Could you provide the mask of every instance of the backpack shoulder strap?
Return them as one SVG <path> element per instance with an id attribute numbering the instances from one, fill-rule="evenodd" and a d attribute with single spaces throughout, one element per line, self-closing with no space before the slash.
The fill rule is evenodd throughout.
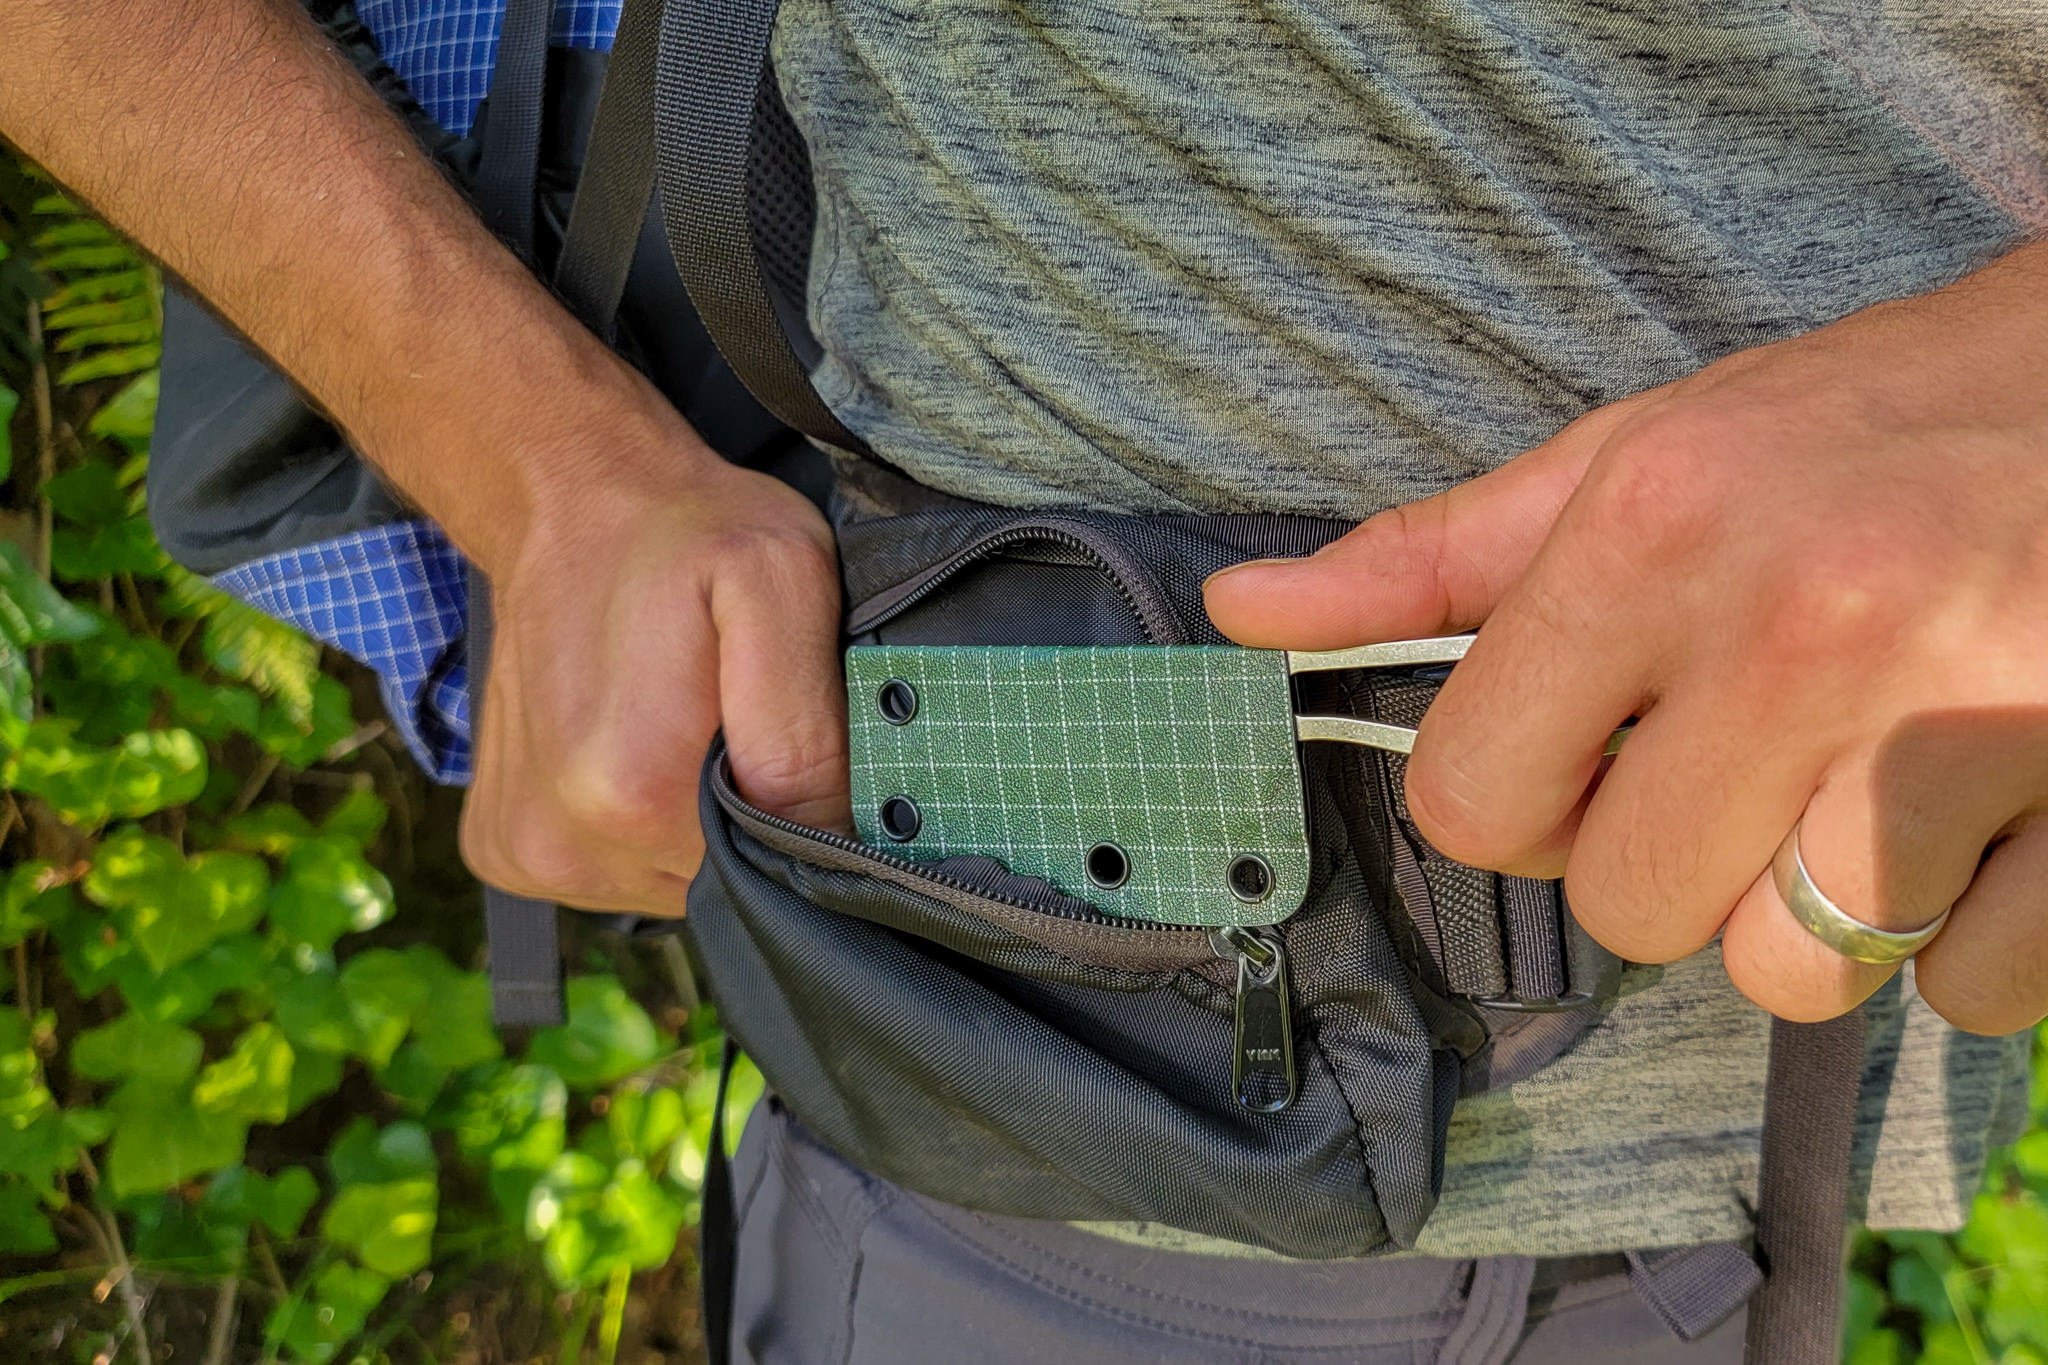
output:
<path id="1" fill-rule="evenodd" d="M 818 394 L 785 329 L 776 306 L 778 274 L 762 251 L 762 227 L 781 239 L 778 255 L 806 261 L 811 190 L 808 158 L 777 92 L 769 60 L 769 41 L 780 0 L 697 0 L 666 5 L 660 21 L 659 60 L 654 63 L 652 102 L 655 150 L 663 221 L 678 271 L 711 337 L 738 376 L 772 414 L 821 445 L 873 459 L 868 447 L 843 426 Z M 753 181 L 763 170 L 787 179 L 796 212 L 781 224 L 759 222 Z"/>

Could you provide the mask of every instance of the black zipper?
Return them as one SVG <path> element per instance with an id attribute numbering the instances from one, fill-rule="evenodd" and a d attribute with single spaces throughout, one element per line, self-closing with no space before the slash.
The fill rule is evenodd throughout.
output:
<path id="1" fill-rule="evenodd" d="M 1060 522 L 1034 521 L 1001 529 L 960 551 L 932 571 L 913 588 L 870 616 L 857 611 L 848 617 L 848 634 L 857 636 L 873 631 L 925 599 L 964 569 L 1008 547 L 1033 542 L 1062 544 L 1093 563 L 1114 587 L 1151 643 L 1161 645 L 1185 643 L 1185 633 L 1170 602 L 1139 565 L 1124 560 L 1120 554 Z"/>
<path id="2" fill-rule="evenodd" d="M 1212 947 L 1219 957 L 1238 966 L 1233 1013 L 1232 1095 L 1241 1107 L 1257 1113 L 1277 1113 L 1291 1106 L 1298 1094 L 1299 1082 L 1293 1043 L 1292 998 L 1287 951 L 1279 934 L 1261 929 L 1240 927 L 1212 931 Z"/>

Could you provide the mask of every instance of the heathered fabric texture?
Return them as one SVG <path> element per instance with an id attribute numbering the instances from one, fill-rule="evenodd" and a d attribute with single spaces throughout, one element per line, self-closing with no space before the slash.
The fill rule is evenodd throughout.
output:
<path id="1" fill-rule="evenodd" d="M 938 488 L 994 503 L 1149 510 L 1268 510 L 1357 518 L 1498 466 L 1590 408 L 1692 372 L 1716 357 L 1952 280 L 2048 224 L 2048 0 L 1644 0 L 1382 3 L 1360 0 L 785 0 L 775 54 L 786 97 L 812 148 L 821 204 L 809 311 L 826 353 L 818 384 L 841 418 L 899 468 Z M 1453 1125 L 1444 1199 L 1422 1243 L 1433 1254 L 1558 1253 L 1742 1236 L 1752 1204 L 1767 1027 L 1707 954 L 1650 974 L 1569 1057 L 1530 1080 L 1462 1104 Z M 2024 1045 L 1955 1034 L 1908 992 L 1878 1006 L 1857 1152 L 1871 1222 L 1951 1228 L 1964 1216 L 1990 1130 L 2016 1115 Z"/>

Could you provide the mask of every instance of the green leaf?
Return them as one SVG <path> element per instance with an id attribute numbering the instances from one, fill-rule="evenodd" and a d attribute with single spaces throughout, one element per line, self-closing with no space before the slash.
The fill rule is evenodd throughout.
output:
<path id="1" fill-rule="evenodd" d="M 152 318 L 139 320 L 105 323 L 68 330 L 57 336 L 52 350 L 58 353 L 71 353 L 99 346 L 131 347 L 140 344 L 153 344 L 158 336 L 158 329 Z"/>
<path id="2" fill-rule="evenodd" d="M 149 320 L 152 312 L 148 298 L 137 292 L 98 300 L 69 302 L 59 307 L 46 307 L 43 323 L 47 332 L 60 332 L 78 328 Z"/>
<path id="3" fill-rule="evenodd" d="M 204 788 L 207 775 L 206 755 L 196 736 L 182 728 L 133 732 L 111 747 L 77 743 L 74 721 L 45 719 L 33 723 L 0 774 L 11 786 L 42 798 L 68 822 L 90 829 L 116 817 L 136 818 L 194 800 Z"/>
<path id="4" fill-rule="evenodd" d="M 0 382 L 0 483 L 4 483 L 12 474 L 12 446 L 11 423 L 19 404 L 18 392 Z"/>
<path id="5" fill-rule="evenodd" d="M 1897 1332 L 1890 1329 L 1880 1329 L 1856 1339 L 1844 1358 L 1844 1365 L 1906 1365 L 1905 1342 Z"/>
<path id="6" fill-rule="evenodd" d="M 139 516 L 88 530 L 66 527 L 54 531 L 51 543 L 52 573 L 57 578 L 71 583 L 93 582 L 126 574 L 141 577 L 153 577 L 168 562 L 147 522 Z"/>
<path id="7" fill-rule="evenodd" d="M 275 1020 L 298 1049 L 335 1055 L 356 1055 L 362 1046 L 362 1037 L 351 1006 L 340 985 L 337 972 L 324 968 L 291 978 L 278 993 Z"/>
<path id="8" fill-rule="evenodd" d="M 167 1084 L 188 1080 L 198 1068 L 204 1045 L 198 1034 L 174 1024 L 152 1020 L 140 1014 L 128 1013 L 105 1025 L 79 1035 L 70 1048 L 72 1070 L 87 1078 L 101 1081 L 145 1076 Z"/>
<path id="9" fill-rule="evenodd" d="M 119 485 L 114 467 L 104 461 L 92 460 L 52 477 L 43 484 L 42 492 L 57 517 L 74 525 L 96 527 L 127 519 L 131 514 L 129 493 Z"/>
<path id="10" fill-rule="evenodd" d="M 25 741 L 33 714 L 33 686 L 28 667 L 28 651 L 43 645 L 84 640 L 100 628 L 100 619 L 68 602 L 35 570 L 17 544 L 0 539 L 0 755 Z M 0 772 L 12 784 L 12 773 Z"/>
<path id="11" fill-rule="evenodd" d="M 352 788 L 321 822 L 320 831 L 324 834 L 365 845 L 377 837 L 389 816 L 389 807 L 376 793 L 373 787 L 363 784 Z"/>
<path id="12" fill-rule="evenodd" d="M 193 1104 L 199 1111 L 238 1119 L 282 1122 L 287 1116 L 294 1051 L 278 1027 L 266 1022 L 253 1024 L 240 1035 L 229 1055 L 209 1065 L 199 1076 L 192 1091 Z"/>
<path id="13" fill-rule="evenodd" d="M 529 1238 L 541 1243 L 543 1262 L 556 1283 L 565 1288 L 605 1283 L 619 1270 L 644 1269 L 665 1263 L 673 1253 L 687 1209 L 681 1194 L 654 1178 L 640 1161 L 629 1159 L 612 1168 L 581 1152 L 569 1152 L 557 1160 L 530 1192 L 526 1224 Z"/>
<path id="14" fill-rule="evenodd" d="M 428 1131 L 420 1124 L 405 1119 L 379 1129 L 365 1116 L 351 1120 L 329 1149 L 328 1163 L 335 1182 L 343 1185 L 383 1183 L 434 1176 L 438 1168 Z"/>
<path id="15" fill-rule="evenodd" d="M 613 1094 L 606 1115 L 606 1126 L 614 1151 L 623 1156 L 651 1160 L 664 1150 L 684 1131 L 686 1120 L 683 1096 L 673 1089 L 662 1087 L 649 1090 L 627 1089 Z"/>
<path id="16" fill-rule="evenodd" d="M 84 301 L 123 298 L 146 298 L 149 282 L 147 271 L 138 266 L 132 269 L 118 270 L 82 277 L 65 283 L 48 295 L 44 302 L 45 310 L 59 310 Z"/>
<path id="17" fill-rule="evenodd" d="M 1941 1273 L 1916 1253 L 1894 1256 L 1888 1270 L 1887 1281 L 1893 1300 L 1917 1311 L 1928 1324 L 1951 1321 L 1954 1314 Z"/>
<path id="18" fill-rule="evenodd" d="M 222 1171 L 212 1179 L 201 1201 L 201 1211 L 214 1220 L 242 1223 L 259 1222 L 282 1240 L 295 1237 L 320 1193 L 312 1173 L 301 1167 L 291 1167 L 270 1178 L 239 1164 Z"/>
<path id="19" fill-rule="evenodd" d="M 312 681 L 310 714 L 300 719 L 281 703 L 266 706 L 253 736 L 260 745 L 295 767 L 312 767 L 325 760 L 328 751 L 354 733 L 356 726 L 349 692 L 337 679 L 321 674 Z"/>
<path id="20" fill-rule="evenodd" d="M 359 1337 L 370 1315 L 387 1294 L 392 1281 L 376 1273 L 337 1260 L 321 1269 L 308 1289 L 293 1293 L 277 1306 L 265 1324 L 266 1342 L 281 1348 L 295 1360 L 320 1365 L 333 1359 L 343 1344 Z"/>
<path id="21" fill-rule="evenodd" d="M 428 1264 L 437 1213 L 438 1187 L 432 1178 L 416 1178 L 375 1184 L 351 1184 L 340 1191 L 323 1216 L 320 1229 L 328 1240 L 350 1251 L 363 1266 L 394 1279 L 410 1274 Z"/>
<path id="22" fill-rule="evenodd" d="M 138 451 L 146 447 L 152 435 L 160 387 L 159 370 L 151 369 L 124 386 L 92 416 L 88 424 L 89 433 L 100 437 L 118 441 L 131 450 Z M 147 300 L 111 306 L 149 310 Z"/>
<path id="23" fill-rule="evenodd" d="M 559 1076 L 542 1066 L 524 1065 L 503 1068 L 464 1094 L 453 1116 L 453 1128 L 458 1146 L 469 1160 L 487 1165 L 492 1193 L 502 1211 L 523 1219 L 532 1187 L 565 1151 L 567 1090 Z"/>
<path id="24" fill-rule="evenodd" d="M 372 949 L 351 959 L 341 970 L 340 984 L 362 1039 L 361 1052 L 376 1067 L 384 1067 L 411 1029 L 414 1015 L 424 1004 L 434 984 L 407 955 L 388 949 Z"/>
<path id="25" fill-rule="evenodd" d="M 444 966 L 445 974 L 435 979 L 432 991 L 414 1013 L 413 1024 L 417 1047 L 425 1061 L 450 1071 L 460 1071 L 492 1061 L 503 1054 L 503 1046 L 492 1019 L 491 991 L 488 979 L 479 973 L 464 973 Z"/>
<path id="26" fill-rule="evenodd" d="M 232 991 L 264 1004 L 264 964 L 262 944 L 252 936 L 238 933 L 216 941 L 195 957 L 163 971 L 156 972 L 138 951 L 114 959 L 105 970 L 132 1009 L 153 1019 L 182 1023 L 194 1020 L 206 1012 L 223 993 Z"/>
<path id="27" fill-rule="evenodd" d="M 206 623 L 201 636 L 202 651 L 210 664 L 228 676 L 247 683 L 279 702 L 287 719 L 300 728 L 311 723 L 314 684 L 319 676 L 319 652 L 316 644 L 294 628 L 244 604 L 217 594 L 205 600 Z"/>
<path id="28" fill-rule="evenodd" d="M 57 375 L 57 383 L 64 385 L 76 385 L 96 380 L 138 374 L 154 369 L 161 360 L 161 345 L 153 341 L 146 344 L 99 351 L 67 366 Z"/>
<path id="29" fill-rule="evenodd" d="M 343 933 L 367 930 L 387 920 L 394 911 L 391 885 L 363 856 L 358 846 L 347 840 L 322 836 L 302 841 L 287 857 L 285 871 L 271 898 L 270 915 L 273 926 L 286 937 L 324 954 Z"/>
<path id="30" fill-rule="evenodd" d="M 115 912 L 116 919 L 156 972 L 193 958 L 218 939 L 248 930 L 261 918 L 270 875 L 260 858 L 233 852 L 203 853 L 186 860 L 172 844 L 134 829 L 123 829 L 105 840 L 84 885 L 89 898 Z"/>
<path id="31" fill-rule="evenodd" d="M 56 1251 L 57 1245 L 53 1230 L 43 1211 L 40 1197 L 34 1187 L 14 1179 L 0 1178 L 0 1255 L 37 1256 Z"/>
<path id="32" fill-rule="evenodd" d="M 118 1198 L 170 1189 L 193 1177 L 240 1162 L 246 1144 L 247 1120 L 197 1109 L 192 1103 L 188 1087 L 140 1079 L 129 1080 L 107 1105 L 115 1120 L 107 1168 L 108 1181 Z"/>
<path id="33" fill-rule="evenodd" d="M 43 273 L 52 275 L 65 272 L 117 270 L 134 264 L 136 259 L 134 252 L 126 246 L 116 242 L 109 245 L 80 245 L 65 247 L 38 258 L 37 266 Z"/>
<path id="34" fill-rule="evenodd" d="M 567 1018 L 564 1024 L 535 1033 L 528 1050 L 529 1061 L 552 1068 L 572 1089 L 604 1086 L 651 1064 L 667 1051 L 651 1020 L 614 976 L 589 976 L 572 979 L 567 986 Z"/>

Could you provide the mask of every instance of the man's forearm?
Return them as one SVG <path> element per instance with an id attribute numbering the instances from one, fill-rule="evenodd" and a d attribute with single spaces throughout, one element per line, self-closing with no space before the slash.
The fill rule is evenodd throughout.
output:
<path id="1" fill-rule="evenodd" d="M 587 431 L 595 414 L 626 424 L 651 416 L 648 393 L 496 242 L 369 88 L 289 0 L 0 0 L 0 46 L 11 68 L 0 88 L 0 131 L 164 262 L 284 367 L 345 428 L 361 450 L 488 567 L 551 500 L 547 489 L 579 487 L 582 464 L 601 455 Z M 613 441 L 601 454 L 608 463 L 636 456 Z"/>

